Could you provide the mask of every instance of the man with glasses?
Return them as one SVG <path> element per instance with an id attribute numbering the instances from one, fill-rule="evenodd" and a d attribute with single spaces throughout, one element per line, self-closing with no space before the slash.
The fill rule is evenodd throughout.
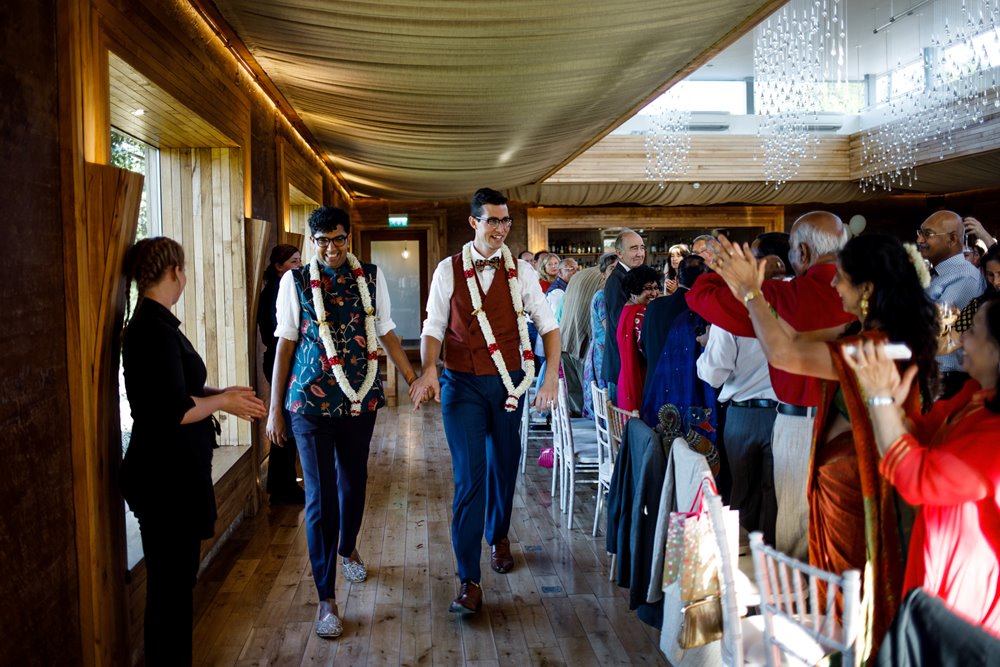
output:
<path id="1" fill-rule="evenodd" d="M 440 402 L 445 432 L 451 454 L 455 489 L 453 501 L 452 541 L 462 588 L 448 611 L 463 614 L 476 613 L 482 606 L 480 559 L 483 534 L 492 548 L 491 568 L 498 573 L 510 572 L 514 564 L 507 537 L 520 456 L 519 428 L 524 401 L 517 389 L 526 391 L 524 367 L 533 356 L 521 334 L 525 327 L 518 318 L 530 317 L 541 335 L 547 358 L 560 359 L 560 337 L 557 323 L 541 291 L 536 272 L 523 260 L 513 260 L 504 242 L 512 224 L 504 195 L 485 187 L 473 195 L 469 223 L 475 237 L 459 253 L 440 262 L 434 272 L 421 339 L 422 377 L 409 388 L 415 409 L 432 398 Z M 548 366 L 534 405 L 544 408 L 557 398 L 558 364 Z M 443 344 L 445 368 L 438 381 L 437 360 Z M 522 307 L 515 306 L 515 294 Z"/>
<path id="2" fill-rule="evenodd" d="M 335 598 L 337 552 L 341 557 L 345 580 L 358 583 L 367 579 L 367 571 L 356 545 L 364 510 L 369 450 L 378 408 L 384 406 L 384 393 L 377 369 L 377 353 L 372 332 L 410 384 L 417 378 L 395 334 L 385 276 L 377 266 L 359 262 L 348 250 L 350 219 L 343 209 L 325 206 L 314 210 L 308 220 L 315 255 L 308 265 L 288 271 L 282 276 L 277 301 L 277 348 L 274 362 L 267 436 L 280 447 L 288 434 L 281 405 L 291 413 L 291 427 L 297 444 L 305 482 L 306 504 L 305 528 L 319 607 L 314 630 L 323 638 L 339 637 L 343 630 Z"/>
<path id="3" fill-rule="evenodd" d="M 932 264 L 931 281 L 927 291 L 928 297 L 937 304 L 961 311 L 970 301 L 983 293 L 986 286 L 982 272 L 964 258 L 964 235 L 965 229 L 962 218 L 955 212 L 944 210 L 934 213 L 926 219 L 917 231 L 917 246 L 922 256 Z M 957 352 L 936 357 L 942 376 L 942 398 L 951 398 L 961 389 L 968 377 L 963 370 Z"/>

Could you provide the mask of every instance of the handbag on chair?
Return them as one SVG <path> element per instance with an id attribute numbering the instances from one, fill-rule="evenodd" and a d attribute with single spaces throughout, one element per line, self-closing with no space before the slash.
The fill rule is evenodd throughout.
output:
<path id="1" fill-rule="evenodd" d="M 669 521 L 664 570 L 664 592 L 670 589 L 671 596 L 665 595 L 664 622 L 661 632 L 664 638 L 660 645 L 675 645 L 683 650 L 703 646 L 722 637 L 722 613 L 719 580 L 720 556 L 711 523 L 703 502 L 703 488 L 705 484 L 715 485 L 710 478 L 702 482 L 689 512 L 672 512 Z M 679 603 L 671 611 L 665 606 L 671 598 Z M 669 641 L 670 637 L 676 637 L 676 641 Z"/>

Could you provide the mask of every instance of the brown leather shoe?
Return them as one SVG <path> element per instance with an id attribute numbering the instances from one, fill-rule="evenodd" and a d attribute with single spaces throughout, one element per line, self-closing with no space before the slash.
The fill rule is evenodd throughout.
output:
<path id="1" fill-rule="evenodd" d="M 503 538 L 492 547 L 491 564 L 491 568 L 496 572 L 504 574 L 510 571 L 514 567 L 514 562 L 510 550 L 510 543 L 508 538 Z"/>
<path id="2" fill-rule="evenodd" d="M 459 596 L 450 603 L 449 612 L 461 614 L 472 614 L 481 610 L 482 606 L 482 591 L 478 582 L 462 582 Z"/>

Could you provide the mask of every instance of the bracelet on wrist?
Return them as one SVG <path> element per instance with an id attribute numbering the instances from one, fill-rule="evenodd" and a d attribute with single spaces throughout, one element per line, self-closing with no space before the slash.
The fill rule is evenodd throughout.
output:
<path id="1" fill-rule="evenodd" d="M 761 290 L 757 289 L 753 289 L 744 294 L 742 298 L 744 305 L 748 305 L 750 301 L 762 295 Z"/>
<path id="2" fill-rule="evenodd" d="M 875 395 L 867 398 L 866 402 L 868 406 L 874 407 L 887 406 L 895 403 L 894 397 L 887 395 Z"/>

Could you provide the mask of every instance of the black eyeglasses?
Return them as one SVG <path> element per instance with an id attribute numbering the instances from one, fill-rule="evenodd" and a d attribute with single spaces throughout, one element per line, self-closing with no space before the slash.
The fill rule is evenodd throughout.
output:
<path id="1" fill-rule="evenodd" d="M 509 228 L 513 225 L 513 219 L 509 217 L 500 218 L 490 217 L 486 218 L 480 217 L 475 217 L 475 219 L 480 222 L 485 222 L 490 227 L 495 229 L 500 227 Z"/>
<path id="2" fill-rule="evenodd" d="M 312 236 L 312 239 L 315 244 L 321 248 L 327 248 L 331 243 L 336 247 L 340 248 L 345 245 L 349 237 L 345 235 L 339 235 L 335 237 Z"/>

